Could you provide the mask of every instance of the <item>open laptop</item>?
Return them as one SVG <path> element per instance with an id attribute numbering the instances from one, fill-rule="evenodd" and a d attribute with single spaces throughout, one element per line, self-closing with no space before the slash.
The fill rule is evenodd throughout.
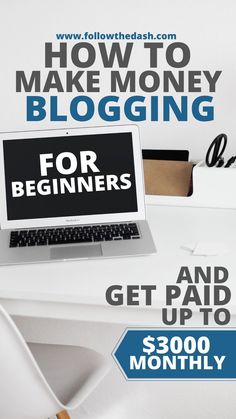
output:
<path id="1" fill-rule="evenodd" d="M 0 264 L 15 264 L 90 258 L 113 257 L 150 254 L 155 252 L 155 246 L 145 216 L 143 170 L 138 128 L 134 126 L 111 126 L 103 127 L 24 132 L 1 134 L 0 155 Z"/>

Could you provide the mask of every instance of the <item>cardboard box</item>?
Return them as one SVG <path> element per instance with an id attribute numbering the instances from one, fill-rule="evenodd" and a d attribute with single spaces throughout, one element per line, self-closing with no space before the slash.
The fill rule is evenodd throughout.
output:
<path id="1" fill-rule="evenodd" d="M 144 164 L 145 192 L 148 195 L 178 196 L 187 196 L 189 192 L 191 181 L 191 177 L 193 164 L 190 162 L 178 161 L 156 160 L 147 160 L 143 160 Z"/>

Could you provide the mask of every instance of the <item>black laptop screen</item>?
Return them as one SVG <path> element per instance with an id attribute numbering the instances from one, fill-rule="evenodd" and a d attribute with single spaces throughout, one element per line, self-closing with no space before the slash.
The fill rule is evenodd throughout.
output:
<path id="1" fill-rule="evenodd" d="M 113 133 L 79 136 L 73 136 L 7 140 L 3 140 L 7 210 L 7 220 L 15 220 L 58 217 L 67 217 L 85 215 L 137 212 L 137 202 L 132 137 L 132 132 Z"/>

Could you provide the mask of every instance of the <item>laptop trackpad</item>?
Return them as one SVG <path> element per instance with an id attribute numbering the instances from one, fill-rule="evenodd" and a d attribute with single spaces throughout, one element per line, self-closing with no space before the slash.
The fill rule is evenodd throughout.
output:
<path id="1" fill-rule="evenodd" d="M 51 247 L 50 252 L 50 258 L 53 259 L 67 259 L 74 258 L 72 259 L 81 258 L 97 257 L 102 256 L 102 249 L 100 244 L 95 244 L 93 245 L 87 245 L 71 246 L 67 246 Z"/>

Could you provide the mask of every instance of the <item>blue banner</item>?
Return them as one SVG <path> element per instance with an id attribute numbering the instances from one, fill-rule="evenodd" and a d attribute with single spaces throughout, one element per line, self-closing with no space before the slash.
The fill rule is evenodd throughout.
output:
<path id="1" fill-rule="evenodd" d="M 201 330 L 197 329 L 190 330 L 186 329 L 128 329 L 115 349 L 113 355 L 120 368 L 127 379 L 175 379 L 211 379 L 215 380 L 228 379 L 236 379 L 236 330 L 230 329 L 205 329 Z"/>

